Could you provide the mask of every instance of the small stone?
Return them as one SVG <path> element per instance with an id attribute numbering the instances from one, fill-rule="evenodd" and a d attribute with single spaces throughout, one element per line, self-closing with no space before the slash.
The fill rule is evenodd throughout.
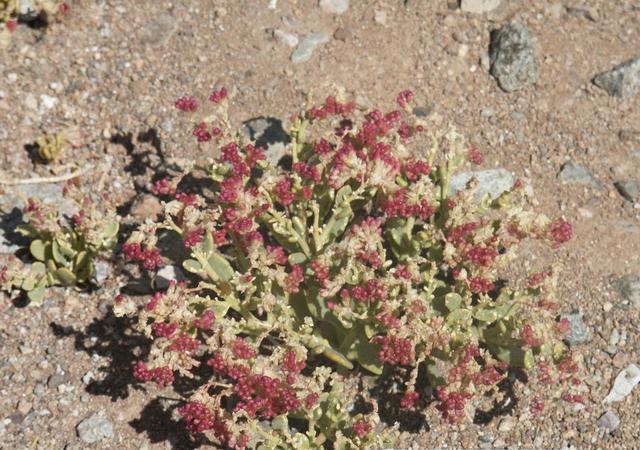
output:
<path id="1" fill-rule="evenodd" d="M 272 32 L 274 37 L 278 42 L 289 47 L 293 47 L 298 46 L 299 40 L 296 34 L 277 29 Z"/>
<path id="2" fill-rule="evenodd" d="M 33 353 L 33 350 L 29 347 L 25 345 L 20 345 L 19 348 L 20 353 L 25 354 L 29 354 Z"/>
<path id="3" fill-rule="evenodd" d="M 506 443 L 503 439 L 499 438 L 495 440 L 494 440 L 492 444 L 494 449 L 501 449 L 506 448 L 507 444 Z"/>
<path id="4" fill-rule="evenodd" d="M 515 426 L 515 421 L 512 417 L 508 417 L 506 418 L 501 420 L 498 426 L 498 430 L 501 432 L 510 432 Z"/>
<path id="5" fill-rule="evenodd" d="M 273 165 L 277 165 L 287 152 L 287 146 L 291 139 L 283 127 L 281 120 L 271 117 L 261 117 L 249 120 L 243 123 L 242 131 L 250 140 L 254 141 L 257 147 L 261 147 L 265 149 L 265 158 Z"/>
<path id="6" fill-rule="evenodd" d="M 639 131 L 632 129 L 621 129 L 618 134 L 618 137 L 621 142 L 631 142 L 640 143 L 640 131 Z"/>
<path id="7" fill-rule="evenodd" d="M 566 11 L 568 15 L 573 17 L 585 19 L 595 22 L 598 20 L 598 15 L 597 11 L 593 8 L 585 7 L 587 8 L 566 7 Z"/>
<path id="8" fill-rule="evenodd" d="M 82 381 L 84 385 L 88 385 L 93 381 L 96 379 L 94 373 L 91 371 L 89 371 L 85 373 L 86 374 L 82 377 Z"/>
<path id="9" fill-rule="evenodd" d="M 26 108 L 34 111 L 38 109 L 38 103 L 36 97 L 32 94 L 30 93 L 26 95 L 25 99 L 25 103 L 24 103 Z"/>
<path id="10" fill-rule="evenodd" d="M 535 59 L 534 38 L 530 31 L 522 23 L 507 23 L 502 28 L 491 32 L 489 55 L 490 55 L 490 72 L 504 91 L 510 92 L 522 89 L 536 82 L 538 77 L 537 63 Z"/>
<path id="11" fill-rule="evenodd" d="M 383 25 L 383 26 L 387 24 L 387 15 L 386 11 L 378 10 L 377 9 L 374 13 L 374 20 L 376 24 Z"/>
<path id="12" fill-rule="evenodd" d="M 163 208 L 159 200 L 155 196 L 148 194 L 142 194 L 135 199 L 130 209 L 129 214 L 138 222 L 143 222 L 147 219 L 154 221 L 159 217 L 163 210 Z"/>
<path id="13" fill-rule="evenodd" d="M 346 26 L 344 27 L 340 27 L 335 31 L 333 35 L 334 39 L 339 40 L 345 42 L 350 39 L 353 38 L 354 34 L 353 30 L 350 26 Z"/>
<path id="14" fill-rule="evenodd" d="M 141 28 L 139 38 L 141 43 L 145 45 L 160 45 L 166 42 L 171 36 L 177 28 L 175 18 L 169 14 L 163 14 L 158 17 L 148 22 Z"/>
<path id="15" fill-rule="evenodd" d="M 56 388 L 65 382 L 66 378 L 66 374 L 62 368 L 58 365 L 54 374 L 50 376 L 47 384 L 49 388 Z"/>
<path id="16" fill-rule="evenodd" d="M 52 109 L 58 103 L 58 99 L 45 94 L 42 94 L 40 97 L 42 106 L 46 109 Z"/>
<path id="17" fill-rule="evenodd" d="M 460 8 L 463 12 L 467 12 L 477 14 L 481 14 L 489 12 L 497 8 L 500 4 L 500 0 L 461 0 L 460 4 Z"/>
<path id="18" fill-rule="evenodd" d="M 569 184 L 586 185 L 591 187 L 600 189 L 601 186 L 597 179 L 583 166 L 568 160 L 562 167 L 558 175 L 559 180 L 564 184 Z"/>
<path id="19" fill-rule="evenodd" d="M 62 83 L 58 82 L 53 82 L 49 84 L 50 89 L 51 89 L 55 92 L 62 92 L 63 88 L 64 90 L 64 86 Z"/>
<path id="20" fill-rule="evenodd" d="M 167 289 L 172 281 L 178 282 L 183 281 L 186 279 L 184 272 L 178 267 L 171 265 L 164 266 L 158 271 L 154 280 L 155 288 L 158 289 L 163 290 Z"/>
<path id="21" fill-rule="evenodd" d="M 593 83 L 597 86 L 607 91 L 609 95 L 626 99 L 632 98 L 640 88 L 640 57 L 638 57 L 627 61 L 615 67 L 609 71 L 601 73 L 593 79 Z"/>
<path id="22" fill-rule="evenodd" d="M 425 117 L 429 116 L 432 112 L 433 108 L 425 106 L 417 106 L 412 109 L 412 113 L 417 117 Z"/>
<path id="23" fill-rule="evenodd" d="M 617 414 L 613 411 L 609 410 L 602 415 L 597 421 L 598 427 L 603 428 L 611 432 L 615 431 L 619 427 L 620 419 Z"/>
<path id="24" fill-rule="evenodd" d="M 568 314 L 563 314 L 560 318 L 565 318 L 569 321 L 570 329 L 564 339 L 567 344 L 572 347 L 588 342 L 590 339 L 590 333 L 588 327 L 584 323 L 582 319 L 582 313 L 576 312 Z"/>
<path id="25" fill-rule="evenodd" d="M 616 288 L 623 298 L 626 301 L 636 307 L 640 307 L 640 275 L 636 274 L 629 274 L 615 280 L 613 283 L 614 288 Z"/>
<path id="26" fill-rule="evenodd" d="M 478 199 L 483 197 L 487 192 L 494 199 L 513 187 L 514 181 L 513 175 L 508 170 L 501 168 L 475 172 L 464 172 L 455 174 L 451 179 L 449 195 L 454 195 L 459 191 L 464 189 L 472 178 L 476 178 L 478 182 L 478 186 L 476 187 L 474 196 Z"/>
<path id="27" fill-rule="evenodd" d="M 97 413 L 77 424 L 77 432 L 80 439 L 87 444 L 91 444 L 113 437 L 113 427 L 110 421 Z"/>
<path id="28" fill-rule="evenodd" d="M 626 200 L 633 203 L 640 200 L 640 184 L 635 180 L 624 180 L 613 183 L 614 185 L 622 197 Z"/>
<path id="29" fill-rule="evenodd" d="M 17 411 L 21 414 L 25 416 L 31 411 L 33 404 L 24 399 L 23 399 L 21 400 L 20 400 L 17 406 Z"/>
<path id="30" fill-rule="evenodd" d="M 295 64 L 302 63 L 308 61 L 317 47 L 330 41 L 330 38 L 328 34 L 323 32 L 318 32 L 316 33 L 311 33 L 306 35 L 293 52 L 290 59 Z"/>
<path id="31" fill-rule="evenodd" d="M 109 277 L 111 273 L 111 265 L 107 261 L 99 260 L 94 263 L 95 274 L 94 272 L 94 279 L 97 285 L 102 285 Z"/>
<path id="32" fill-rule="evenodd" d="M 635 364 L 631 364 L 616 376 L 612 389 L 604 400 L 605 403 L 621 401 L 628 396 L 640 381 L 640 369 Z"/>
<path id="33" fill-rule="evenodd" d="M 349 0 L 319 0 L 319 5 L 321 9 L 325 12 L 333 14 L 343 14 L 348 10 L 349 6 Z"/>

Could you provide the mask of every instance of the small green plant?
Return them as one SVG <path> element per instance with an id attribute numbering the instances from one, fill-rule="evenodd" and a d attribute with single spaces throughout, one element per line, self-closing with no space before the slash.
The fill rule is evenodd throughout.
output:
<path id="1" fill-rule="evenodd" d="M 376 109 L 361 117 L 352 104 L 331 97 L 294 118 L 291 130 L 290 165 L 282 167 L 267 164 L 263 150 L 241 141 L 240 135 L 227 135 L 216 124 L 226 124 L 226 91 L 220 89 L 209 98 L 219 107 L 217 123 L 198 122 L 193 132 L 201 144 L 219 147 L 220 159 L 188 172 L 203 184 L 180 192 L 181 176 L 156 182 L 153 191 L 164 199 L 164 220 L 143 225 L 122 248 L 127 260 L 140 262 L 151 271 L 163 263 L 157 240 L 181 240 L 191 255 L 181 265 L 198 280 L 194 285 L 174 284 L 165 292 L 157 292 L 140 310 L 131 299 L 117 296 L 116 314 L 139 314 L 139 328 L 154 339 L 150 359 L 137 362 L 133 372 L 138 379 L 169 386 L 177 375 L 194 378 L 193 369 L 206 364 L 211 370 L 188 402 L 179 411 L 191 432 L 206 432 L 228 448 L 295 449 L 359 449 L 384 443 L 376 399 L 355 384 L 353 373 L 362 370 L 378 376 L 386 370 L 401 370 L 406 380 L 399 407 L 422 409 L 431 395 L 444 419 L 453 422 L 473 417 L 475 399 L 493 391 L 512 367 L 538 372 L 544 381 L 566 380 L 576 369 L 562 340 L 568 322 L 557 320 L 554 271 L 545 270 L 529 275 L 522 289 L 502 284 L 501 272 L 515 260 L 514 246 L 525 239 L 537 239 L 556 247 L 571 238 L 571 227 L 564 219 L 552 220 L 524 208 L 520 181 L 496 199 L 474 197 L 475 179 L 461 192 L 451 193 L 451 176 L 465 164 L 482 164 L 480 152 L 454 131 L 437 132 L 410 114 L 411 92 L 402 92 L 397 100 L 401 109 L 383 113 Z M 195 97 L 183 97 L 175 103 L 179 109 L 193 113 L 199 109 Z M 427 374 L 433 395 L 416 383 L 420 372 Z M 409 150 L 417 139 L 428 145 Z M 198 190 L 211 182 L 214 192 Z M 531 407 L 539 412 L 541 401 Z"/>
<path id="2" fill-rule="evenodd" d="M 39 137 L 36 141 L 38 148 L 38 155 L 43 162 L 48 163 L 56 161 L 63 153 L 69 145 L 66 135 L 62 133 L 50 134 L 46 134 Z"/>
<path id="3" fill-rule="evenodd" d="M 107 256 L 117 241 L 119 225 L 115 212 L 107 206 L 105 199 L 95 202 L 89 197 L 83 197 L 78 203 L 79 211 L 71 218 L 62 216 L 53 205 L 45 204 L 33 198 L 29 198 L 23 212 L 26 224 L 18 227 L 17 231 L 30 240 L 29 253 L 34 260 L 28 269 L 23 268 L 17 260 L 13 266 L 4 268 L 0 276 L 0 285 L 7 289 L 16 288 L 25 292 L 31 301 L 40 301 L 44 297 L 47 287 L 55 285 L 69 286 L 84 285 L 90 282 L 95 273 L 94 261 L 101 256 Z M 65 186 L 65 192 L 69 197 L 73 193 L 79 195 L 73 182 Z"/>

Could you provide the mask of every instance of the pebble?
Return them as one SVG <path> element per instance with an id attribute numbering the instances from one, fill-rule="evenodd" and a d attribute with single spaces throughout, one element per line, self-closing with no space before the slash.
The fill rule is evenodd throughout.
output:
<path id="1" fill-rule="evenodd" d="M 535 57 L 534 40 L 532 33 L 523 25 L 516 22 L 508 23 L 498 30 L 492 32 L 489 52 L 490 58 L 490 72 L 504 91 L 510 92 L 522 89 L 536 82 L 538 77 L 538 71 Z"/>
<path id="2" fill-rule="evenodd" d="M 353 29 L 349 26 L 343 26 L 345 27 L 340 27 L 335 31 L 333 35 L 334 39 L 339 40 L 345 42 L 350 39 L 353 38 L 354 34 Z"/>
<path id="3" fill-rule="evenodd" d="M 598 427 L 603 428 L 611 432 L 615 431 L 619 427 L 620 423 L 620 419 L 614 411 L 610 410 L 604 413 L 597 421 Z"/>
<path id="4" fill-rule="evenodd" d="M 588 327 L 584 323 L 582 319 L 582 313 L 576 312 L 568 314 L 564 314 L 560 317 L 568 319 L 570 325 L 570 329 L 564 339 L 567 344 L 572 347 L 586 343 L 591 339 L 590 333 Z"/>
<path id="5" fill-rule="evenodd" d="M 276 28 L 273 32 L 274 38 L 279 42 L 289 47 L 293 47 L 298 46 L 299 40 L 296 34 L 280 30 Z"/>
<path id="6" fill-rule="evenodd" d="M 636 307 L 640 307 L 640 274 L 629 274 L 614 280 L 613 285 L 626 302 L 630 303 Z"/>
<path id="7" fill-rule="evenodd" d="M 605 90 L 610 95 L 624 99 L 628 99 L 635 95 L 640 88 L 640 57 L 629 60 L 621 64 L 606 72 L 601 73 L 594 77 L 593 82 L 595 85 Z"/>
<path id="8" fill-rule="evenodd" d="M 20 400 L 17 406 L 17 411 L 21 414 L 25 416 L 31 411 L 33 404 L 24 399 L 23 399 L 21 400 Z"/>
<path id="9" fill-rule="evenodd" d="M 384 26 L 387 24 L 387 15 L 386 11 L 378 10 L 377 9 L 374 13 L 374 22 L 378 24 Z"/>
<path id="10" fill-rule="evenodd" d="M 568 15 L 573 17 L 585 19 L 595 22 L 598 20 L 598 15 L 597 11 L 593 8 L 587 7 L 575 8 L 577 7 L 566 7 L 566 11 Z"/>
<path id="11" fill-rule="evenodd" d="M 563 164 L 558 174 L 559 180 L 564 184 L 570 184 L 585 185 L 600 189 L 601 185 L 595 177 L 583 166 L 568 160 L 565 164 Z"/>
<path id="12" fill-rule="evenodd" d="M 613 386 L 604 401 L 606 403 L 621 401 L 628 396 L 640 381 L 640 369 L 635 364 L 631 364 L 620 372 L 616 377 L 614 381 Z"/>
<path id="13" fill-rule="evenodd" d="M 463 12 L 467 12 L 477 14 L 481 14 L 489 12 L 497 8 L 500 4 L 502 0 L 461 0 L 460 4 L 460 8 Z"/>
<path id="14" fill-rule="evenodd" d="M 185 275 L 183 271 L 178 267 L 171 265 L 164 266 L 158 271 L 154 280 L 154 284 L 156 289 L 165 290 L 170 286 L 171 281 L 175 281 L 179 282 L 185 280 Z"/>
<path id="15" fill-rule="evenodd" d="M 348 10 L 349 6 L 349 0 L 320 0 L 319 3 L 320 8 L 325 12 L 333 14 L 343 14 Z"/>
<path id="16" fill-rule="evenodd" d="M 82 381 L 84 385 L 88 385 L 89 384 L 96 379 L 95 376 L 95 374 L 91 371 L 89 371 L 85 373 L 86 374 L 82 377 Z"/>
<path id="17" fill-rule="evenodd" d="M 281 120 L 271 117 L 260 117 L 244 122 L 242 128 L 243 133 L 248 136 L 250 140 L 254 141 L 256 146 L 261 147 L 265 149 L 265 158 L 273 165 L 277 165 L 286 153 L 286 148 L 291 139 L 284 129 Z"/>
<path id="18" fill-rule="evenodd" d="M 102 440 L 111 438 L 113 435 L 113 425 L 109 420 L 97 413 L 79 423 L 76 428 L 79 437 L 85 444 L 93 444 Z"/>
<path id="19" fill-rule="evenodd" d="M 493 200 L 504 192 L 512 188 L 514 183 L 514 177 L 510 172 L 502 168 L 473 172 L 463 172 L 452 175 L 450 185 L 450 195 L 454 195 L 459 191 L 464 189 L 471 178 L 475 178 L 479 181 L 474 194 L 476 199 L 480 199 L 488 192 Z"/>
<path id="20" fill-rule="evenodd" d="M 624 180 L 613 183 L 615 187 L 621 196 L 626 200 L 633 203 L 640 200 L 640 184 L 635 180 Z"/>
<path id="21" fill-rule="evenodd" d="M 46 109 L 52 109 L 58 103 L 58 99 L 45 94 L 42 94 L 40 97 L 41 101 L 41 105 Z"/>
<path id="22" fill-rule="evenodd" d="M 305 35 L 301 42 L 297 46 L 290 58 L 293 63 L 296 64 L 302 63 L 308 61 L 317 47 L 330 41 L 330 38 L 328 34 L 323 32 L 317 32 Z"/>
<path id="23" fill-rule="evenodd" d="M 138 222 L 143 222 L 148 219 L 155 221 L 159 217 L 163 210 L 162 204 L 160 202 L 155 196 L 148 194 L 140 194 L 134 201 L 130 209 L 129 214 Z"/>
<path id="24" fill-rule="evenodd" d="M 506 418 L 501 420 L 498 426 L 498 430 L 501 432 L 510 432 L 515 426 L 515 421 L 512 417 L 508 417 Z"/>
<path id="25" fill-rule="evenodd" d="M 56 388 L 63 384 L 65 382 L 66 378 L 66 374 L 62 368 L 58 365 L 54 374 L 50 376 L 47 384 L 49 388 Z"/>
<path id="26" fill-rule="evenodd" d="M 101 285 L 110 277 L 111 273 L 111 265 L 107 261 L 101 260 L 97 260 L 99 261 L 94 262 L 94 269 L 95 271 L 94 276 L 94 280 L 96 284 Z"/>
<path id="27" fill-rule="evenodd" d="M 26 108 L 34 111 L 38 109 L 38 103 L 36 97 L 32 94 L 30 93 L 26 95 L 25 99 L 25 103 L 24 103 Z"/>
<path id="28" fill-rule="evenodd" d="M 141 43 L 145 45 L 160 45 L 164 43 L 169 39 L 176 29 L 177 27 L 175 18 L 169 14 L 163 14 L 158 17 L 150 21 L 141 29 L 139 38 Z"/>

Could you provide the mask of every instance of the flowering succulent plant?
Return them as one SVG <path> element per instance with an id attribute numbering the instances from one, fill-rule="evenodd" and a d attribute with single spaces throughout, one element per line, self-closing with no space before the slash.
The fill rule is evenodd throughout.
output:
<path id="1" fill-rule="evenodd" d="M 65 1 L 57 0 L 32 0 L 28 1 L 20 0 L 0 0 L 0 45 L 6 45 L 10 33 L 16 30 L 19 16 L 23 16 L 35 18 L 42 15 L 51 16 L 68 13 L 70 9 L 69 5 Z"/>
<path id="2" fill-rule="evenodd" d="M 95 274 L 95 261 L 97 257 L 104 256 L 112 249 L 117 240 L 119 225 L 115 212 L 103 198 L 96 202 L 88 196 L 82 197 L 76 185 L 77 179 L 69 182 L 63 190 L 66 196 L 77 200 L 78 211 L 70 219 L 59 213 L 54 205 L 43 203 L 34 198 L 29 198 L 23 212 L 26 224 L 18 226 L 17 231 L 30 240 L 29 251 L 34 261 L 27 270 L 17 259 L 13 265 L 0 268 L 0 287 L 9 290 L 14 287 L 26 292 L 29 299 L 33 301 L 39 301 L 44 297 L 47 287 L 54 285 L 72 286 L 87 284 Z"/>
<path id="3" fill-rule="evenodd" d="M 411 91 L 397 96 L 398 109 L 384 113 L 376 109 L 361 115 L 352 103 L 332 97 L 292 118 L 290 161 L 277 165 L 266 162 L 264 150 L 222 130 L 226 124 L 226 90 L 217 91 L 209 97 L 219 110 L 194 127 L 196 140 L 218 149 L 220 156 L 206 167 L 189 167 L 190 184 L 181 176 L 156 182 L 153 191 L 164 199 L 164 219 L 141 226 L 123 247 L 126 258 L 153 270 L 175 255 L 162 255 L 157 246 L 158 238 L 181 239 L 190 256 L 181 265 L 193 275 L 190 282 L 172 283 L 168 290 L 156 293 L 140 310 L 132 299 L 117 296 L 116 314 L 139 314 L 139 328 L 155 340 L 149 360 L 136 363 L 135 378 L 167 386 L 176 375 L 193 378 L 195 367 L 209 366 L 200 387 L 179 411 L 190 432 L 207 433 L 229 448 L 322 448 L 328 441 L 336 449 L 364 448 L 382 442 L 376 399 L 352 383 L 355 369 L 379 376 L 385 369 L 402 368 L 408 375 L 399 406 L 414 409 L 424 406 L 427 394 L 417 383 L 419 371 L 427 372 L 437 408 L 447 421 L 459 421 L 473 413 L 474 399 L 495 388 L 510 368 L 537 369 L 552 379 L 573 361 L 562 342 L 567 323 L 557 321 L 554 270 L 531 273 L 522 289 L 505 285 L 500 275 L 515 257 L 514 246 L 525 239 L 540 240 L 555 248 L 571 238 L 571 226 L 563 219 L 553 220 L 523 208 L 521 182 L 496 198 L 475 196 L 477 181 L 472 179 L 463 191 L 452 193 L 451 176 L 467 163 L 482 164 L 481 152 L 453 130 L 439 132 L 410 114 Z M 195 97 L 181 97 L 175 107 L 196 115 L 199 105 Z M 369 406 L 360 411 L 352 405 L 360 400 Z"/>

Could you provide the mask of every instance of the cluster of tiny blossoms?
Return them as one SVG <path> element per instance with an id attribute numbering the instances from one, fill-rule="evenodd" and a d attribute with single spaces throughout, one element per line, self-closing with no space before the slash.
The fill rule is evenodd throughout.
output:
<path id="1" fill-rule="evenodd" d="M 159 180 L 152 190 L 165 201 L 165 218 L 154 226 L 147 224 L 122 247 L 126 258 L 152 270 L 164 263 L 155 245 L 158 234 L 167 230 L 180 236 L 191 257 L 182 266 L 203 281 L 196 286 L 172 285 L 167 292 L 158 292 L 139 312 L 141 328 L 155 341 L 150 360 L 135 365 L 136 378 L 165 385 L 174 380 L 169 370 L 191 378 L 193 368 L 204 365 L 211 369 L 211 376 L 179 411 L 191 432 L 206 432 L 228 447 L 243 448 L 277 437 L 279 445 L 294 448 L 303 440 L 310 448 L 321 448 L 325 439 L 333 440 L 337 448 L 359 448 L 377 438 L 377 403 L 364 392 L 358 392 L 374 406 L 372 414 L 349 412 L 340 394 L 344 381 L 333 370 L 337 366 L 380 374 L 385 364 L 405 373 L 408 381 L 399 406 L 414 409 L 428 402 L 424 390 L 415 384 L 419 368 L 426 366 L 436 388 L 435 404 L 445 420 L 457 422 L 473 412 L 473 399 L 495 387 L 512 367 L 535 368 L 537 363 L 544 363 L 546 377 L 564 389 L 570 356 L 561 341 L 567 325 L 556 322 L 555 272 L 548 270 L 529 275 L 527 288 L 519 291 L 497 284 L 503 266 L 514 257 L 510 249 L 526 238 L 542 240 L 554 249 L 571 239 L 572 227 L 563 219 L 552 220 L 521 207 L 521 181 L 496 200 L 475 198 L 474 181 L 455 195 L 449 192 L 451 177 L 461 166 L 483 164 L 481 152 L 452 130 L 436 131 L 409 113 L 413 94 L 406 90 L 396 97 L 397 109 L 359 113 L 352 102 L 332 97 L 292 118 L 290 153 L 292 164 L 287 168 L 266 163 L 265 150 L 237 140 L 207 121 L 196 119 L 195 139 L 208 142 L 215 135 L 221 157 L 203 169 L 214 184 L 214 196 L 180 189 L 180 178 Z M 226 123 L 227 90 L 219 89 L 208 99 L 221 109 L 218 123 Z M 309 428 L 305 434 L 282 426 L 281 418 L 307 418 Z M 197 115 L 198 99 L 186 95 L 175 102 L 177 109 Z M 137 312 L 130 300 L 119 298 L 117 309 L 119 314 Z M 263 433 L 263 421 L 275 422 L 273 433 Z M 333 366 L 319 366 L 319 353 Z M 416 142 L 433 144 L 421 152 Z M 575 394 L 568 390 L 563 397 L 575 401 Z"/>

